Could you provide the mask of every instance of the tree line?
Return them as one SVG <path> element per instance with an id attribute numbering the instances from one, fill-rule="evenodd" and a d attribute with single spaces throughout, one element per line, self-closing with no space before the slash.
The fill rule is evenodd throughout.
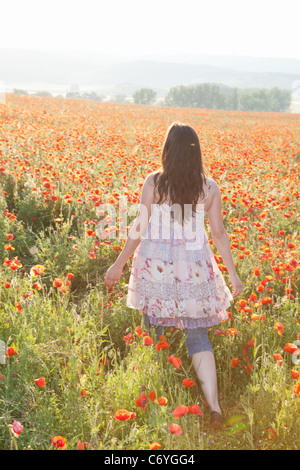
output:
<path id="1" fill-rule="evenodd" d="M 283 112 L 288 112 L 291 104 L 291 91 L 275 87 L 271 89 L 259 88 L 252 88 L 242 89 L 225 87 L 221 87 L 215 84 L 204 83 L 192 86 L 177 86 L 170 89 L 161 104 L 163 106 L 197 108 L 242 111 Z M 133 95 L 134 104 L 155 104 L 157 93 L 147 87 L 136 91 Z"/>
<path id="2" fill-rule="evenodd" d="M 132 96 L 133 102 L 140 105 L 152 105 L 157 103 L 161 106 L 227 110 L 238 111 L 285 112 L 289 112 L 292 99 L 290 90 L 280 89 L 276 87 L 271 89 L 259 88 L 250 88 L 244 89 L 232 88 L 215 84 L 203 83 L 202 84 L 186 86 L 181 85 L 170 88 L 164 99 L 158 102 L 157 99 L 157 94 L 152 88 L 142 88 L 134 92 Z M 66 98 L 73 99 L 83 99 L 97 101 L 103 101 L 106 97 L 95 92 L 86 92 L 82 93 L 69 91 L 66 95 Z M 125 95 L 117 95 L 109 100 L 118 103 L 125 103 L 129 101 Z M 51 93 L 45 91 L 35 92 L 33 96 L 52 97 Z M 25 94 L 29 94 L 24 90 L 14 89 L 14 93 Z"/>

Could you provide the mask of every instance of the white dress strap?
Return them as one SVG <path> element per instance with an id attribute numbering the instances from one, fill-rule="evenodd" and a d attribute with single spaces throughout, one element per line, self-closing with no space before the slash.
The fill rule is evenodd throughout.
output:
<path id="1" fill-rule="evenodd" d="M 206 195 L 203 201 L 203 203 L 204 205 L 206 201 L 209 194 L 209 193 L 211 186 L 211 181 L 209 181 L 207 194 Z"/>

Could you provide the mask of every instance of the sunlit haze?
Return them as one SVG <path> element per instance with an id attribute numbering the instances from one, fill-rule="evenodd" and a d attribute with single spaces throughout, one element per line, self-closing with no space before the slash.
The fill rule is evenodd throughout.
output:
<path id="1" fill-rule="evenodd" d="M 209 1 L 195 0 L 153 0 L 149 3 L 138 0 L 93 1 L 61 0 L 44 1 L 32 0 L 11 0 L 1 7 L 0 48 L 12 48 L 86 50 L 96 50 L 104 54 L 112 54 L 131 57 L 150 54 L 175 54 L 175 53 L 236 55 L 264 57 L 300 58 L 299 33 L 300 4 L 299 0 L 253 0 L 248 2 L 239 0 L 213 0 Z"/>

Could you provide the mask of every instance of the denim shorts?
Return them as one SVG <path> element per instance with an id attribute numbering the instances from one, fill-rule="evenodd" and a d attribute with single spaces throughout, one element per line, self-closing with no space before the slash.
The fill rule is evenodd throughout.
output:
<path id="1" fill-rule="evenodd" d="M 195 354 L 199 352 L 208 351 L 213 352 L 212 346 L 210 341 L 208 335 L 207 327 L 199 327 L 190 329 L 188 328 L 182 330 L 185 337 L 185 342 L 187 349 L 189 359 Z M 154 327 L 156 335 L 158 340 L 163 333 L 164 327 L 161 325 L 151 325 L 148 315 L 144 315 L 143 319 L 145 327 L 149 330 Z"/>

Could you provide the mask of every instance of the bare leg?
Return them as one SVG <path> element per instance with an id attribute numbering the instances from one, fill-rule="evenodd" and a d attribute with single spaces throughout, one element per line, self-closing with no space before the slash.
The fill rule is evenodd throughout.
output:
<path id="1" fill-rule="evenodd" d="M 214 354 L 210 351 L 204 351 L 194 354 L 192 357 L 195 370 L 211 412 L 214 411 L 221 413 L 221 411 L 218 400 L 217 381 L 216 368 Z"/>

